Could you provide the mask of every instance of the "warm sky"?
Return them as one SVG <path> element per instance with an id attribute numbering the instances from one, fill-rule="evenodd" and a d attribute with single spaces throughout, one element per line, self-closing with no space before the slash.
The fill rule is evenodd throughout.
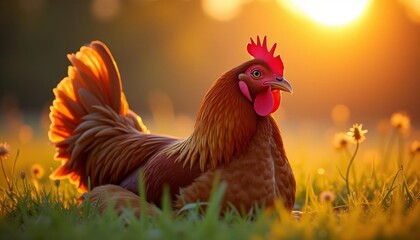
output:
<path id="1" fill-rule="evenodd" d="M 49 105 L 52 98 L 52 89 L 66 73 L 68 62 L 65 57 L 67 53 L 76 51 L 82 45 L 94 39 L 104 40 L 114 54 L 123 79 L 123 86 L 131 107 L 140 114 L 150 114 L 149 100 L 154 102 L 153 93 L 164 94 L 173 101 L 175 112 L 195 115 L 202 98 L 214 80 L 224 72 L 251 58 L 245 50 L 250 36 L 267 35 L 269 44 L 278 42 L 277 53 L 281 55 L 285 66 L 285 77 L 294 86 L 294 95 L 283 94 L 282 111 L 290 120 L 329 119 L 331 110 L 336 104 L 345 104 L 350 110 L 350 120 L 367 122 L 387 118 L 395 111 L 405 111 L 412 116 L 413 125 L 418 125 L 420 117 L 420 4 L 415 0 L 371 0 L 361 1 L 349 0 L 344 8 L 332 4 L 330 0 L 320 0 L 319 4 L 312 6 L 305 0 L 270 0 L 261 1 L 251 0 L 140 0 L 122 1 L 118 0 L 68 1 L 61 3 L 44 0 L 20 0 L 1 2 L 0 19 L 2 36 L 0 54 L 0 117 L 12 101 L 26 111 L 36 112 Z M 325 4 L 325 8 L 316 8 Z"/>

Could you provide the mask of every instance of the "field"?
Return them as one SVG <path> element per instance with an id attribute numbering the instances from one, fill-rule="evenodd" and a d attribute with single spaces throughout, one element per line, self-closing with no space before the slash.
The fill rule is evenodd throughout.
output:
<path id="1" fill-rule="evenodd" d="M 297 182 L 295 213 L 291 214 L 283 209 L 280 204 L 271 209 L 257 209 L 244 215 L 233 209 L 220 216 L 219 202 L 223 195 L 224 187 L 223 183 L 214 189 L 214 194 L 208 205 L 205 211 L 200 210 L 200 205 L 187 205 L 182 210 L 175 212 L 171 210 L 170 202 L 164 200 L 163 209 L 157 210 L 155 217 L 144 214 L 138 219 L 128 210 L 121 216 L 117 216 L 111 209 L 103 215 L 99 215 L 93 207 L 79 206 L 78 201 L 79 193 L 67 180 L 51 181 L 47 176 L 60 164 L 53 160 L 54 148 L 48 144 L 46 124 L 41 123 L 36 132 L 26 124 L 16 129 L 11 125 L 2 141 L 8 141 L 0 145 L 0 156 L 2 165 L 1 184 L 1 200 L 0 239 L 45 239 L 51 237 L 63 239 L 83 238 L 106 239 L 134 238 L 147 239 L 280 239 L 417 239 L 420 235 L 420 216 L 418 175 L 419 171 L 419 142 L 414 140 L 416 130 L 411 126 L 409 117 L 402 113 L 395 113 L 388 122 L 380 124 L 378 129 L 369 129 L 366 134 L 363 127 L 357 126 L 349 135 L 331 132 L 318 137 L 323 141 L 317 141 L 314 136 L 299 133 L 297 137 L 288 132 L 287 124 L 279 120 Z M 192 121 L 183 119 L 184 126 L 170 133 L 183 135 L 190 131 Z M 172 128 L 152 119 L 151 128 L 162 132 Z M 20 132 L 14 136 L 13 131 Z M 155 119 L 162 117 L 156 114 Z M 315 154 L 309 154 L 313 149 Z"/>
<path id="2" fill-rule="evenodd" d="M 51 1 L 41 0 L 0 1 L 0 25 L 2 36 L 0 47 L 0 184 L 0 239 L 246 239 L 420 239 L 420 107 L 419 95 L 420 83 L 420 0 L 402 0 L 396 1 L 362 0 L 343 1 L 331 0 L 130 0 Z M 186 205 L 180 210 L 174 208 L 165 194 L 161 208 L 137 216 L 128 208 L 120 216 L 110 209 L 101 215 L 97 206 L 80 205 L 81 193 L 66 179 L 52 181 L 50 175 L 62 163 L 54 160 L 55 150 L 48 138 L 50 106 L 54 98 L 53 88 L 68 74 L 72 78 L 80 75 L 84 82 L 74 86 L 87 86 L 92 73 L 74 73 L 68 67 L 79 48 L 97 39 L 107 45 L 118 66 L 124 92 L 131 109 L 140 115 L 151 132 L 185 138 L 191 134 L 202 99 L 215 81 L 225 72 L 253 58 L 262 58 L 248 44 L 257 38 L 266 36 L 271 55 L 262 59 L 274 74 L 273 83 L 287 79 L 293 87 L 293 95 L 283 93 L 279 109 L 273 113 L 281 131 L 285 149 L 296 179 L 297 187 L 293 212 L 286 211 L 279 202 L 274 206 L 253 209 L 249 213 L 234 209 L 222 211 L 220 204 L 226 189 L 225 182 L 216 183 L 210 201 Z M 88 91 L 98 92 L 108 87 L 112 90 L 104 99 L 118 99 L 117 85 L 101 82 Z M 269 94 L 259 95 L 257 107 L 269 108 L 258 103 L 263 98 L 275 107 L 279 98 L 275 91 L 272 102 Z M 253 89 L 240 83 L 240 91 L 252 102 Z M 95 105 L 97 96 L 85 98 L 84 108 Z M 229 98 L 214 106 L 221 107 L 234 101 Z M 220 135 L 225 131 L 206 124 Z M 87 65 L 98 66 L 101 62 L 96 60 Z M 235 130 L 238 126 L 224 121 Z M 102 135 L 113 131 L 105 128 Z M 73 92 L 85 95 L 82 89 Z M 99 70 L 107 74 L 115 71 Z M 218 146 L 224 143 L 218 138 Z"/>

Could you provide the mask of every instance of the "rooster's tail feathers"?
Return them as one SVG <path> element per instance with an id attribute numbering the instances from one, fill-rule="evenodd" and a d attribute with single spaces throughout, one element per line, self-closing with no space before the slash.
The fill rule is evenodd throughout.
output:
<path id="1" fill-rule="evenodd" d="M 67 177 L 74 182 L 79 183 L 79 187 L 83 190 L 87 188 L 87 177 L 85 173 L 88 163 L 79 155 L 83 154 L 93 146 L 92 141 L 99 135 L 112 135 L 112 129 L 107 128 L 106 124 L 116 127 L 122 127 L 143 132 L 147 131 L 140 118 L 134 112 L 130 111 L 121 84 L 120 75 L 116 64 L 108 48 L 102 43 L 94 40 L 90 45 L 81 47 L 80 51 L 74 54 L 68 54 L 67 56 L 73 66 L 68 67 L 68 76 L 63 79 L 53 91 L 56 97 L 50 109 L 50 115 L 51 123 L 49 131 L 49 139 L 57 148 L 56 159 L 64 163 L 52 174 L 52 178 L 60 178 Z"/>

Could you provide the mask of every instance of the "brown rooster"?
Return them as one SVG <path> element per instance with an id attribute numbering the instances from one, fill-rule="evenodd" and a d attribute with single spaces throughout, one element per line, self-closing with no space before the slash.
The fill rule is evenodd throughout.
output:
<path id="1" fill-rule="evenodd" d="M 83 191 L 87 190 L 89 180 L 93 190 L 87 194 L 95 200 L 104 191 L 119 204 L 131 201 L 137 201 L 139 174 L 143 171 L 142 180 L 145 184 L 147 202 L 159 206 L 163 193 L 163 186 L 168 185 L 173 203 L 179 208 L 183 204 L 209 200 L 214 177 L 218 174 L 227 187 L 223 201 L 223 208 L 229 203 L 238 208 L 247 210 L 256 205 L 270 206 L 278 199 L 282 200 L 286 208 L 292 209 L 295 198 L 295 180 L 285 152 L 279 129 L 271 113 L 278 109 L 280 102 L 280 90 L 292 92 L 291 86 L 283 77 L 283 64 L 279 56 L 274 57 L 276 43 L 268 52 L 266 38 L 261 42 L 258 36 L 256 44 L 252 38 L 246 49 L 254 58 L 230 70 L 217 79 L 204 98 L 197 117 L 193 133 L 186 139 L 181 139 L 158 135 L 150 134 L 139 116 L 130 110 L 123 92 L 118 68 L 108 48 L 102 42 L 94 41 L 88 46 L 82 46 L 79 52 L 67 56 L 72 64 L 68 70 L 68 76 L 63 79 L 54 90 L 55 98 L 51 107 L 49 139 L 57 148 L 56 160 L 62 160 L 62 165 L 52 174 L 52 178 L 57 179 L 67 177 Z M 107 201 L 103 200 L 99 206 L 105 207 Z"/>

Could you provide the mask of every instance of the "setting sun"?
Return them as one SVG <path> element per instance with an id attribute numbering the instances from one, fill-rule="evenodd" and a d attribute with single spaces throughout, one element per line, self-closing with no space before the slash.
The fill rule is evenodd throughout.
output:
<path id="1" fill-rule="evenodd" d="M 312 19 L 322 24 L 330 26 L 334 26 L 343 25 L 351 22 L 361 15 L 369 5 L 370 0 L 354 0 L 350 1 L 346 0 L 292 0 L 291 2 L 296 9 L 302 12 L 308 16 Z"/>

